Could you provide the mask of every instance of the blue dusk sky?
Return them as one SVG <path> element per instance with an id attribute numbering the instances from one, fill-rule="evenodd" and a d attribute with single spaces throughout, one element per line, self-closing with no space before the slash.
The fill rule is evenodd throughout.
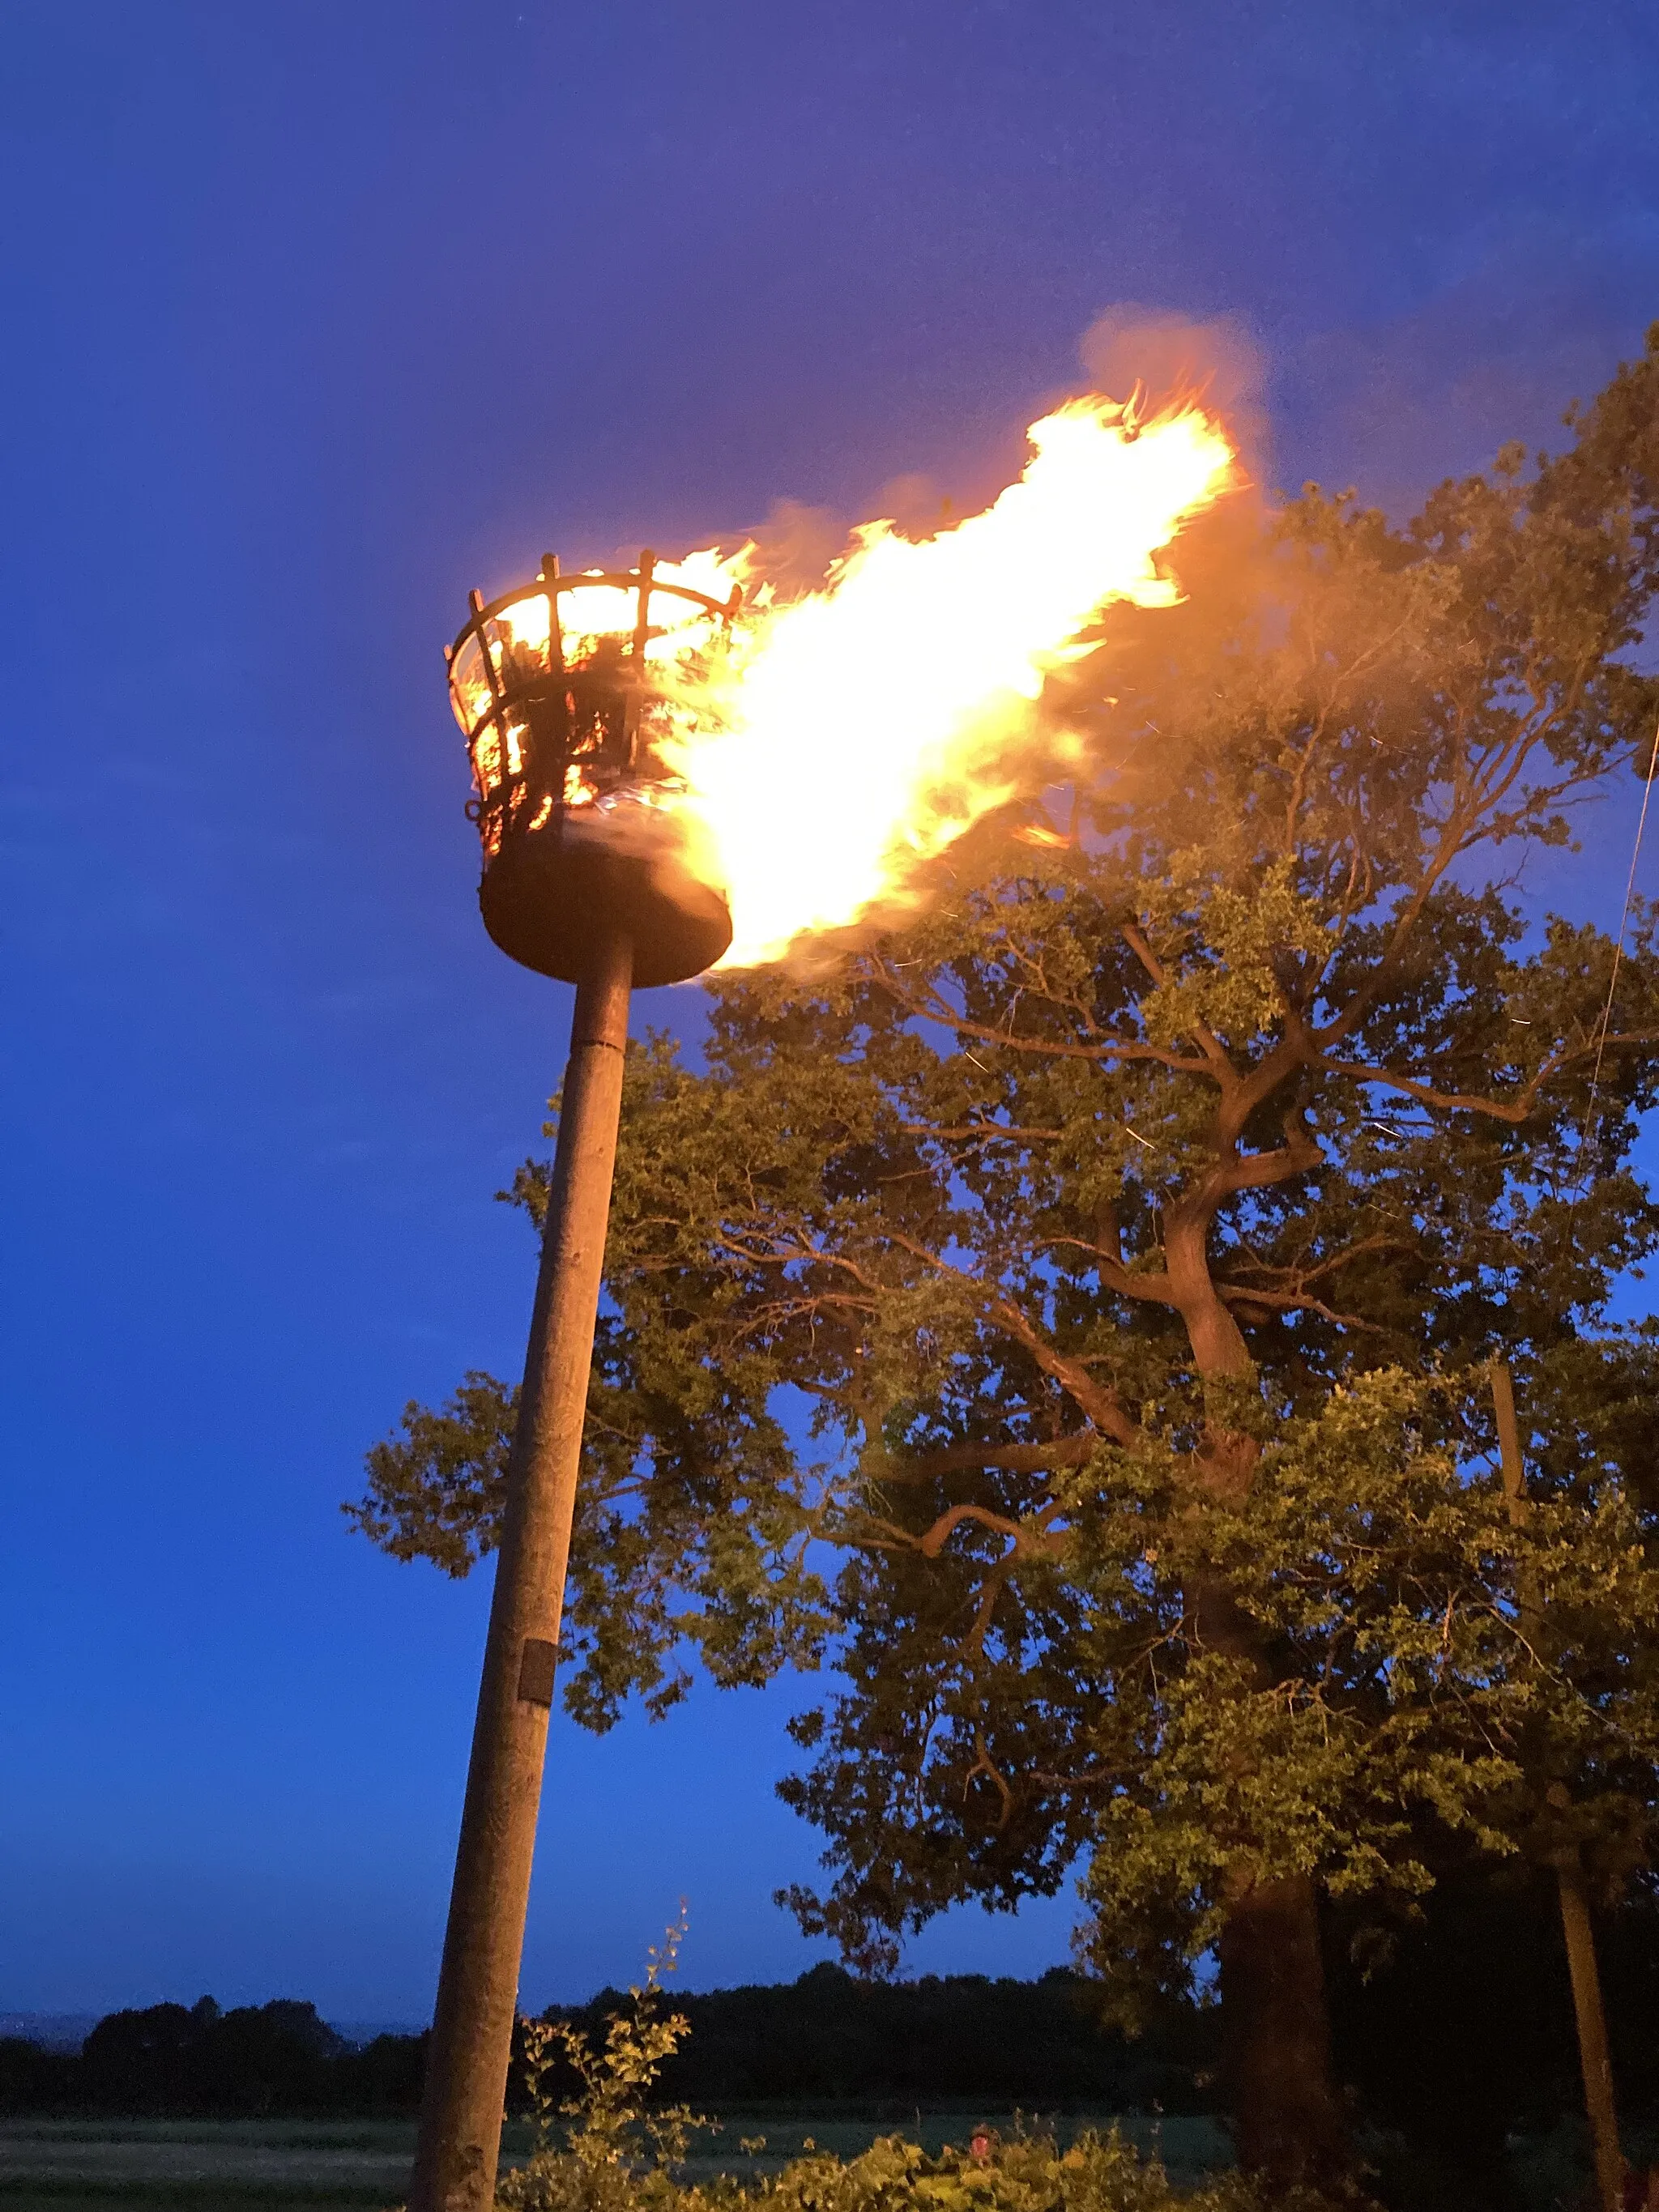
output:
<path id="1" fill-rule="evenodd" d="M 1659 316 L 1659 15 L 1645 0 L 844 0 L 835 8 L 739 0 L 0 1 L 0 663 L 3 663 L 3 1510 L 0 1587 L 0 2008 L 94 2010 L 164 1998 L 312 1996 L 336 2019 L 422 2019 L 434 1978 L 488 1593 L 374 1554 L 337 1510 L 406 1398 L 442 1396 L 466 1366 L 517 1372 L 534 1260 L 526 1226 L 490 1195 L 533 1147 L 563 1051 L 568 998 L 497 955 L 476 919 L 476 849 L 438 657 L 473 585 L 501 589 L 552 545 L 576 563 L 644 543 L 674 550 L 756 521 L 781 496 L 866 515 L 902 474 L 977 501 L 1018 466 L 1022 425 L 1080 377 L 1080 334 L 1111 307 L 1233 319 L 1261 353 L 1270 479 L 1351 483 L 1395 507 L 1511 435 L 1545 440 Z M 814 1838 L 774 1800 L 791 1692 L 699 1696 L 659 1729 L 635 1718 L 597 1742 L 556 1722 L 522 1993 L 534 2005 L 627 1975 L 685 1893 L 692 1986 L 794 1975 L 816 1956 L 769 1897 L 813 1868 Z M 913 1968 L 1034 1972 L 1066 1954 L 1066 1899 L 1008 1921 L 954 1915 L 913 1948 Z M 1615 919 L 1630 820 L 1619 799 L 1595 826 L 1582 909 Z M 641 1000 L 635 1018 L 696 1034 L 695 990 Z"/>

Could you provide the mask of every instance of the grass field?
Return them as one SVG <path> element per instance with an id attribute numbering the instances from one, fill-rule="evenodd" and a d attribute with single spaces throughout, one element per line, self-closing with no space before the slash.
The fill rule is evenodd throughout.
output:
<path id="1" fill-rule="evenodd" d="M 414 2124 L 397 2121 L 331 2123 L 43 2120 L 0 2121 L 0 2212 L 338 2212 L 338 2207 L 384 2208 L 401 2202 L 413 2148 Z M 807 2141 L 843 2157 L 857 2154 L 879 2135 L 900 2131 L 935 2154 L 948 2142 L 963 2142 L 976 2120 L 1010 2130 L 1014 2116 L 984 2112 L 803 2106 L 732 2109 L 717 2136 L 701 2139 L 691 2172 L 742 2172 L 780 2165 Z M 1178 2180 L 1227 2162 L 1224 2139 L 1215 2124 L 1203 2119 L 1127 2120 L 1122 2126 L 1145 2149 L 1158 2148 Z M 1109 2115 L 1066 2117 L 1054 2124 L 1063 2141 L 1084 2125 L 1109 2125 Z M 509 2129 L 504 2149 L 509 2159 L 524 2155 L 526 2133 Z M 764 2137 L 765 2152 L 752 2159 L 738 2149 L 742 2138 Z"/>
<path id="2" fill-rule="evenodd" d="M 0 2122 L 0 2212 L 383 2212 L 403 2201 L 414 2144 L 413 2122 L 193 2122 L 14 2119 Z M 936 2154 L 946 2143 L 962 2143 L 979 2120 L 1012 2132 L 1015 2116 L 994 2111 L 816 2104 L 727 2109 L 720 2134 L 702 2139 L 688 2167 L 692 2177 L 774 2168 L 800 2152 L 807 2139 L 842 2158 L 856 2155 L 880 2135 L 897 2132 Z M 1565 2124 L 1548 2136 L 1512 2145 L 1515 2176 L 1528 2212 L 1572 2212 L 1587 2203 L 1588 2161 L 1582 2124 Z M 1178 2186 L 1190 2186 L 1231 2160 L 1223 2129 L 1208 2118 L 1128 2118 L 1118 2123 L 1141 2150 L 1160 2154 Z M 1062 2144 L 1085 2126 L 1109 2127 L 1112 2115 L 1060 2116 L 1052 2125 Z M 522 2158 L 528 2148 L 527 2130 L 514 2126 L 504 2141 L 507 2160 Z M 1659 2155 L 1659 2143 L 1643 2136 L 1626 2146 L 1640 2163 Z M 760 2136 L 766 2143 L 758 2158 L 744 2155 L 738 2142 Z"/>
<path id="3" fill-rule="evenodd" d="M 0 2124 L 0 2204 L 6 2212 L 95 2212 L 95 2207 L 237 2212 L 245 2208 L 268 2207 L 284 2212 L 324 2212 L 324 2208 L 388 2206 L 400 2201 L 408 2173 L 414 2133 L 411 2123 L 331 2124 L 16 2120 Z"/>

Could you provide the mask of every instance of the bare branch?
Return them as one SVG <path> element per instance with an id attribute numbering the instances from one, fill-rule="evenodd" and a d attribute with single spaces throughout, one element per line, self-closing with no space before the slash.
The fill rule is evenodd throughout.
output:
<path id="1" fill-rule="evenodd" d="M 1499 1100 L 1469 1093 L 1443 1091 L 1429 1084 L 1392 1070 L 1364 1062 L 1339 1060 L 1322 1052 L 1316 1064 L 1326 1072 L 1391 1089 L 1437 1111 L 1466 1111 L 1517 1127 L 1529 1117 L 1546 1084 L 1554 1076 L 1593 1057 L 1594 1046 L 1587 1045 L 1552 1054 L 1511 1101 Z M 1659 1030 L 1639 1030 L 1607 1037 L 1604 1042 L 1607 1047 L 1659 1044 Z"/>
<path id="2" fill-rule="evenodd" d="M 1064 1129 L 1007 1125 L 994 1122 L 971 1122 L 955 1126 L 940 1126 L 924 1123 L 903 1123 L 899 1126 L 902 1133 L 944 1141 L 970 1139 L 984 1141 L 999 1139 L 1027 1142 L 1052 1141 L 1063 1138 L 1066 1133 Z"/>
<path id="3" fill-rule="evenodd" d="M 975 1778 L 982 1773 L 991 1780 L 998 1791 L 1000 1800 L 1000 1809 L 996 1825 L 1000 1832 L 1006 1826 L 1012 1808 L 1012 1793 L 1007 1783 L 990 1759 L 982 1735 L 976 1731 L 975 1739 L 977 1754 L 974 1765 L 969 1769 L 963 1783 L 964 1801 Z"/>
<path id="4" fill-rule="evenodd" d="M 1412 1251 L 1418 1249 L 1418 1239 L 1380 1234 L 1362 1239 L 1320 1261 L 1307 1266 L 1297 1265 L 1276 1267 L 1258 1260 L 1251 1262 L 1254 1271 L 1276 1279 L 1285 1287 L 1302 1288 L 1368 1253 L 1387 1251 Z"/>
<path id="5" fill-rule="evenodd" d="M 870 964 L 874 977 L 896 1002 L 917 1018 L 1000 1048 L 1047 1058 L 1069 1058 L 1097 1062 L 1113 1060 L 1152 1061 L 1178 1072 L 1207 1075 L 1213 1073 L 1209 1063 L 1132 1038 L 1109 1036 L 1089 1043 L 1061 1039 L 1045 1040 L 1014 1036 L 1008 1030 L 975 1022 L 958 1013 L 942 995 L 933 992 L 929 1000 L 921 1000 L 896 982 L 883 963 L 872 958 Z"/>
<path id="6" fill-rule="evenodd" d="M 1087 1253 L 1097 1263 L 1103 1284 L 1130 1298 L 1175 1307 L 1177 1302 L 1168 1286 L 1168 1276 L 1163 1271 L 1146 1275 L 1134 1273 L 1122 1264 L 1121 1259 L 1097 1243 L 1082 1238 L 1057 1236 L 1042 1240 L 1048 1247 L 1071 1249 Z"/>
<path id="7" fill-rule="evenodd" d="M 1215 1285 L 1218 1295 L 1231 1306 L 1251 1305 L 1277 1310 L 1312 1312 L 1342 1327 L 1381 1335 L 1388 1333 L 1379 1325 L 1354 1316 L 1340 1313 L 1306 1293 L 1285 1292 L 1222 1282 Z"/>
<path id="8" fill-rule="evenodd" d="M 1091 1431 L 1082 1431 L 1040 1444 L 1001 1445 L 970 1443 L 948 1447 L 910 1458 L 895 1468 L 884 1470 L 878 1480 L 884 1483 L 922 1483 L 952 1473 L 988 1469 L 1021 1474 L 1047 1473 L 1055 1468 L 1085 1464 L 1101 1440 Z"/>

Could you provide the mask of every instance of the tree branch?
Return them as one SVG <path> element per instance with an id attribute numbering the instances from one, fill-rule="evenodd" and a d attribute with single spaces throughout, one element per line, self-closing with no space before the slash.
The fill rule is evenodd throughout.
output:
<path id="1" fill-rule="evenodd" d="M 1208 1062 L 1133 1039 L 1109 1036 L 1092 1044 L 1065 1040 L 1042 1040 L 1017 1036 L 1007 1030 L 973 1021 L 959 1014 L 940 994 L 933 994 L 931 1003 L 920 1001 L 895 981 L 883 963 L 872 958 L 869 963 L 876 979 L 896 1002 L 917 1018 L 997 1048 L 1047 1058 L 1069 1058 L 1097 1062 L 1109 1060 L 1149 1060 L 1178 1072 L 1206 1075 L 1213 1073 Z"/>
<path id="2" fill-rule="evenodd" d="M 1167 973 L 1137 923 L 1125 922 L 1120 925 L 1120 935 L 1139 961 L 1156 987 L 1162 987 L 1167 980 Z M 1210 1066 L 1224 1079 L 1231 1079 L 1236 1073 L 1230 1057 L 1217 1037 L 1203 1024 L 1194 1024 L 1190 1033 L 1194 1036 Z"/>
<path id="3" fill-rule="evenodd" d="M 1152 1275 L 1137 1275 L 1123 1265 L 1119 1258 L 1100 1245 L 1083 1238 L 1057 1236 L 1042 1240 L 1049 1247 L 1062 1247 L 1088 1253 L 1097 1263 L 1102 1282 L 1127 1297 L 1175 1307 L 1177 1302 L 1167 1285 L 1168 1277 L 1162 1271 Z"/>
<path id="4" fill-rule="evenodd" d="M 991 1468 L 1018 1474 L 1045 1473 L 1055 1468 L 1085 1464 L 1100 1441 L 1091 1431 L 1057 1438 L 1047 1443 L 1003 1445 L 969 1443 L 947 1447 L 912 1458 L 893 1470 L 884 1470 L 878 1479 L 882 1482 L 922 1483 L 949 1474 Z"/>
<path id="5" fill-rule="evenodd" d="M 917 1241 L 890 1229 L 890 1240 L 938 1272 L 968 1285 L 981 1298 L 984 1315 L 1021 1343 L 1041 1370 L 1065 1389 L 1085 1415 L 1102 1433 L 1127 1446 L 1137 1441 L 1141 1432 L 1115 1390 L 1095 1381 L 1085 1366 L 1056 1350 L 1037 1330 L 1017 1304 L 1006 1295 L 988 1293 L 981 1279 L 955 1267 Z"/>
<path id="6" fill-rule="evenodd" d="M 953 1126 L 940 1126 L 925 1123 L 900 1123 L 901 1133 L 941 1141 L 967 1139 L 985 1140 L 999 1139 L 1030 1142 L 1058 1140 L 1066 1135 L 1065 1129 L 1028 1127 L 988 1122 L 972 1122 Z"/>
<path id="7" fill-rule="evenodd" d="M 1340 1326 L 1379 1335 L 1388 1334 L 1381 1326 L 1357 1316 L 1337 1312 L 1319 1300 L 1304 1293 L 1279 1291 L 1223 1282 L 1216 1284 L 1217 1294 L 1231 1305 L 1255 1305 L 1278 1310 L 1312 1312 Z"/>
<path id="8" fill-rule="evenodd" d="M 976 1730 L 975 1739 L 977 1754 L 974 1765 L 969 1769 L 963 1781 L 963 1797 L 965 1801 L 972 1782 L 977 1775 L 983 1773 L 992 1781 L 1000 1797 L 1000 1809 L 996 1825 L 999 1832 L 1005 1827 L 1012 1808 L 1012 1793 L 1006 1781 L 990 1759 L 982 1735 Z"/>
<path id="9" fill-rule="evenodd" d="M 1589 1044 L 1551 1055 L 1510 1102 L 1459 1092 L 1448 1092 L 1393 1070 L 1365 1063 L 1336 1060 L 1322 1052 L 1316 1064 L 1327 1073 L 1346 1076 L 1356 1081 L 1382 1085 L 1437 1111 L 1468 1111 L 1516 1127 L 1528 1118 L 1546 1083 L 1553 1077 L 1593 1056 L 1595 1046 Z M 1659 1030 L 1640 1030 L 1612 1036 L 1601 1041 L 1603 1048 L 1659 1043 Z"/>

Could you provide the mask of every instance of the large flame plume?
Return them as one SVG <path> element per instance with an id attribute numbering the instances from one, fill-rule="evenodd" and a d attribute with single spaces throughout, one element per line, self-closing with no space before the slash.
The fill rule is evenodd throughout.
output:
<path id="1" fill-rule="evenodd" d="M 783 959 L 795 945 L 868 917 L 896 918 L 921 896 L 922 866 L 1054 765 L 1064 732 L 1039 737 L 1038 704 L 1048 674 L 1088 649 L 1079 637 L 1114 601 L 1156 607 L 1177 597 L 1155 556 L 1231 479 L 1235 453 L 1218 420 L 1194 404 L 1139 424 L 1131 408 L 1092 397 L 1070 402 L 1030 427 L 1030 463 L 987 510 L 921 540 L 880 520 L 860 526 L 821 590 L 779 602 L 762 575 L 752 544 L 726 558 L 712 548 L 654 568 L 657 584 L 688 587 L 703 599 L 657 592 L 644 645 L 652 694 L 641 731 L 654 771 L 628 788 L 635 804 L 678 815 L 684 861 L 727 895 L 734 933 L 721 967 L 749 968 Z M 636 589 L 591 571 L 560 591 L 563 665 L 578 667 L 617 651 L 639 619 Z M 483 645 L 471 637 L 451 664 L 451 688 L 464 728 L 478 730 L 473 759 L 482 799 L 522 770 L 522 730 L 509 720 L 498 737 Z M 500 669 L 547 666 L 550 595 L 530 591 L 491 618 Z M 562 800 L 573 810 L 607 803 L 592 763 L 569 763 Z M 732 602 L 747 599 L 731 636 L 708 602 Z M 539 830 L 554 805 L 550 794 L 528 827 Z"/>
<path id="2" fill-rule="evenodd" d="M 1020 750 L 1036 736 L 1036 704 L 1048 673 L 1078 655 L 1077 637 L 1110 602 L 1167 605 L 1178 595 L 1154 557 L 1230 482 L 1235 454 L 1220 424 L 1194 404 L 1138 427 L 1123 406 L 1090 398 L 1069 403 L 1030 427 L 1032 459 L 988 509 L 921 541 L 904 537 L 887 520 L 863 526 L 820 591 L 775 605 L 762 592 L 702 706 L 662 748 L 686 787 L 681 804 L 700 818 L 732 908 L 734 938 L 721 967 L 750 967 L 781 959 L 799 939 L 910 903 L 919 867 L 1020 787 Z M 752 548 L 726 562 L 700 553 L 683 565 L 707 590 L 745 580 Z"/>

